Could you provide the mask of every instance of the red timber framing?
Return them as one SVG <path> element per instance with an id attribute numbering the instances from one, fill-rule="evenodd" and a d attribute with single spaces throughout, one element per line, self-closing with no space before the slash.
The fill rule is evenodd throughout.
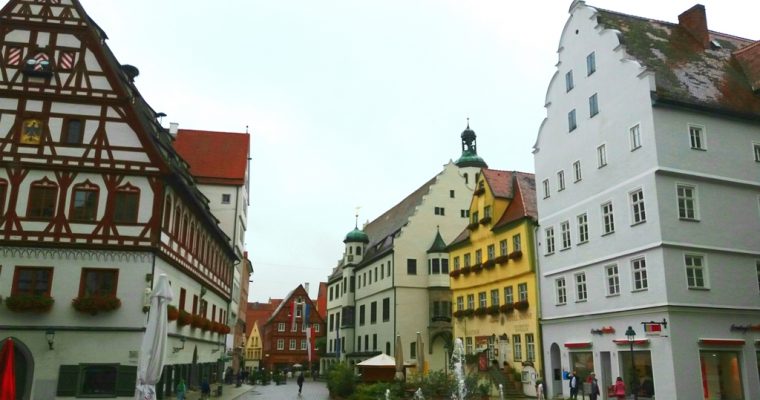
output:
<path id="1" fill-rule="evenodd" d="M 208 207 L 207 201 L 198 190 L 186 166 L 172 146 L 172 138 L 157 120 L 156 113 L 141 96 L 133 82 L 138 73 L 135 67 L 121 65 L 105 43 L 106 34 L 89 19 L 78 0 L 67 2 L 24 0 L 10 0 L 0 11 L 0 110 L 2 117 L 0 128 L 0 201 L 0 246 L 68 248 L 151 252 L 188 274 L 225 299 L 231 296 L 234 263 L 238 257 Z M 31 183 L 45 180 L 58 188 L 51 217 L 31 218 L 27 212 Z M 97 193 L 96 218 L 87 221 L 72 215 L 73 192 L 83 185 Z M 173 208 L 181 209 L 180 229 L 174 232 Z M 137 208 L 137 216 L 118 207 L 118 200 Z"/>

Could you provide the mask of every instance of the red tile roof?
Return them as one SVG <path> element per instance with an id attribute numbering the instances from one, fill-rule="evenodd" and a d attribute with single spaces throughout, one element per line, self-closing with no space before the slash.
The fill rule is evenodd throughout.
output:
<path id="1" fill-rule="evenodd" d="M 233 185 L 243 185 L 248 164 L 250 140 L 250 134 L 205 131 L 180 129 L 177 134 L 174 147 L 180 155 L 190 166 L 190 173 L 201 183 L 226 184 Z"/>
<path id="2" fill-rule="evenodd" d="M 483 168 L 481 172 L 492 192 L 494 197 L 501 198 L 511 198 L 513 189 L 512 186 L 512 172 Z"/>

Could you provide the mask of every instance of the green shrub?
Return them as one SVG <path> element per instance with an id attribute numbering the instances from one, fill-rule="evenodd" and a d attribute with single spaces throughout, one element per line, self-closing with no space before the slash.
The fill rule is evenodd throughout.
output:
<path id="1" fill-rule="evenodd" d="M 390 400 L 403 399 L 403 392 L 401 384 L 396 382 L 392 383 L 386 382 L 380 382 L 372 384 L 358 384 L 354 392 L 349 398 L 351 400 L 369 400 L 386 399 L 386 391 L 390 391 Z"/>
<path id="2" fill-rule="evenodd" d="M 349 397 L 355 391 L 357 383 L 356 382 L 356 377 L 352 368 L 345 363 L 339 363 L 332 367 L 328 374 L 327 381 L 327 386 L 331 396 Z"/>

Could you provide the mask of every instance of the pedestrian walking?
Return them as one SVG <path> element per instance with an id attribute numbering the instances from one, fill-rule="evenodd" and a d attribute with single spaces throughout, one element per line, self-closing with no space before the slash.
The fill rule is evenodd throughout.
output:
<path id="1" fill-rule="evenodd" d="M 297 379 L 298 391 L 298 395 L 301 396 L 303 384 L 305 379 L 304 376 L 303 372 L 299 372 Z"/>
<path id="2" fill-rule="evenodd" d="M 599 385 L 594 372 L 593 371 L 589 374 L 590 384 L 590 400 L 597 400 L 600 393 Z"/>
<path id="3" fill-rule="evenodd" d="M 626 392 L 626 388 L 624 383 L 621 377 L 617 377 L 614 387 L 614 394 L 618 400 L 624 400 L 625 398 Z"/>
<path id="4" fill-rule="evenodd" d="M 536 386 L 536 390 L 537 396 L 536 400 L 545 400 L 544 393 L 544 389 L 543 382 L 542 380 L 538 380 Z"/>
<path id="5" fill-rule="evenodd" d="M 184 400 L 186 395 L 187 389 L 184 379 L 181 378 L 178 383 L 176 389 L 176 394 L 177 400 Z"/>
<path id="6" fill-rule="evenodd" d="M 570 399 L 575 400 L 577 400 L 578 388 L 578 380 L 577 373 L 575 370 L 571 373 L 569 382 L 570 394 Z"/>
<path id="7" fill-rule="evenodd" d="M 204 379 L 201 385 L 201 399 L 209 399 L 210 397 L 210 385 L 207 379 Z"/>

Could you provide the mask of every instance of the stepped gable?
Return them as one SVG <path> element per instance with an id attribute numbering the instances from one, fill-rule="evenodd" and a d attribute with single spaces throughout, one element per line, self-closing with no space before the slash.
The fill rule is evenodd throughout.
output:
<path id="1" fill-rule="evenodd" d="M 369 262 L 376 257 L 391 249 L 393 244 L 393 235 L 406 225 L 425 195 L 429 192 L 430 188 L 436 181 L 438 177 L 434 177 L 428 181 L 392 208 L 365 226 L 363 230 L 369 237 L 370 241 L 367 247 L 363 264 Z"/>
<path id="2" fill-rule="evenodd" d="M 597 8 L 597 21 L 602 26 L 619 32 L 618 37 L 628 55 L 655 74 L 656 88 L 652 95 L 655 102 L 712 110 L 755 119 L 760 117 L 760 96 L 754 93 L 752 83 L 742 68 L 753 64 L 745 59 L 739 59 L 734 54 L 758 42 L 726 34 L 707 30 L 704 7 L 698 5 L 679 16 L 680 24 L 665 22 Z"/>

